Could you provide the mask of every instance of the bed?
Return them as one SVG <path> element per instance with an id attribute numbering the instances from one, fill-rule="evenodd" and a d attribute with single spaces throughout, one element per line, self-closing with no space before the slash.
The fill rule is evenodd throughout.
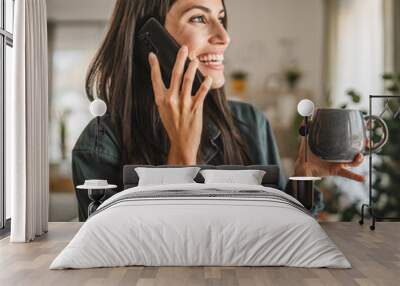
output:
<path id="1" fill-rule="evenodd" d="M 200 173 L 195 178 L 195 183 L 138 186 L 139 177 L 135 170 L 140 165 L 126 165 L 123 170 L 124 190 L 103 202 L 94 214 L 90 216 L 72 240 L 52 262 L 49 269 L 112 267 L 136 265 L 153 266 L 273 266 L 351 268 L 350 263 L 312 216 L 296 199 L 276 188 L 279 176 L 279 168 L 275 166 L 199 166 L 202 170 L 211 169 L 237 170 L 248 169 L 266 170 L 260 185 L 251 185 L 232 183 L 205 183 Z M 180 166 L 163 166 L 170 168 L 177 168 Z"/>

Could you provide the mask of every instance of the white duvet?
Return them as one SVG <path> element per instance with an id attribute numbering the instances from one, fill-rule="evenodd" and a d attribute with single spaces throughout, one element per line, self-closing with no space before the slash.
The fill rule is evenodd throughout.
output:
<path id="1" fill-rule="evenodd" d="M 121 192 L 105 201 L 80 229 L 71 241 L 50 265 L 50 269 L 108 267 L 135 265 L 158 266 L 279 266 L 351 268 L 350 263 L 323 230 L 315 219 L 297 207 L 283 201 L 301 204 L 283 191 L 261 186 L 230 184 L 192 184 L 145 186 L 135 187 Z M 272 199 L 248 197 L 200 197 L 182 196 L 123 200 L 131 195 L 144 194 L 149 191 L 162 193 L 169 190 L 192 191 L 206 194 L 210 190 L 221 192 L 226 191 L 235 192 L 252 190 L 266 192 Z"/>

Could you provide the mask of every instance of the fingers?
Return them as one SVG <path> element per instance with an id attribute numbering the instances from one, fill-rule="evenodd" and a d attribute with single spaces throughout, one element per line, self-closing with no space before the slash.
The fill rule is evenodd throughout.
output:
<path id="1" fill-rule="evenodd" d="M 348 167 L 356 167 L 360 166 L 364 159 L 364 156 L 360 153 L 358 153 L 354 158 L 352 162 L 343 164 L 343 166 Z"/>
<path id="2" fill-rule="evenodd" d="M 364 176 L 354 173 L 344 168 L 343 168 L 338 171 L 338 175 L 343 177 L 351 179 L 359 182 L 363 182 L 365 178 L 364 177 Z"/>
<path id="3" fill-rule="evenodd" d="M 183 80 L 182 90 L 181 94 L 182 96 L 181 98 L 183 107 L 187 107 L 190 106 L 191 100 L 192 91 L 193 83 L 196 73 L 199 64 L 197 59 L 196 59 L 191 62 L 190 63 L 188 68 L 186 72 L 185 73 Z"/>
<path id="4" fill-rule="evenodd" d="M 171 91 L 175 91 L 173 92 L 178 95 L 181 85 L 182 76 L 184 71 L 184 67 L 188 54 L 188 49 L 186 46 L 182 46 L 179 51 L 177 55 L 175 64 L 173 68 L 172 73 L 170 87 Z"/>
<path id="5" fill-rule="evenodd" d="M 212 84 L 212 78 L 209 76 L 208 75 L 199 88 L 199 89 L 193 99 L 192 112 L 196 112 L 195 111 L 203 106 L 204 100 Z"/>
<path id="6" fill-rule="evenodd" d="M 151 75 L 152 85 L 156 102 L 158 102 L 158 98 L 162 95 L 165 89 L 165 86 L 163 82 L 161 74 L 160 67 L 157 57 L 152 51 L 149 55 L 149 61 L 151 68 Z"/>
<path id="7" fill-rule="evenodd" d="M 348 165 L 351 167 L 357 167 L 357 166 L 361 165 L 362 161 L 363 163 L 364 157 L 361 153 L 360 153 L 356 155 L 353 161 L 354 162 L 352 162 Z"/>

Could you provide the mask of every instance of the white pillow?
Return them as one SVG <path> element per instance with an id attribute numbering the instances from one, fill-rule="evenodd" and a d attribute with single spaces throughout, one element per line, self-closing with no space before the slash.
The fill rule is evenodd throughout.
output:
<path id="1" fill-rule="evenodd" d="M 151 185 L 174 184 L 191 183 L 195 183 L 194 179 L 201 168 L 197 167 L 185 167 L 167 168 L 169 167 L 160 168 L 136 167 L 135 170 L 138 175 L 139 179 L 138 186 Z"/>
<path id="2" fill-rule="evenodd" d="M 204 178 L 206 183 L 233 183 L 240 184 L 261 185 L 262 183 L 262 179 L 266 172 L 262 170 L 229 170 L 209 169 L 201 170 L 200 172 Z"/>

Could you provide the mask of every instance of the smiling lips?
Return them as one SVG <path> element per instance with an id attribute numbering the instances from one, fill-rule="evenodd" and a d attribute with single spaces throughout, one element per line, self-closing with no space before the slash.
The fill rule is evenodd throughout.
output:
<path id="1" fill-rule="evenodd" d="M 221 70 L 224 68 L 223 62 L 224 58 L 224 55 L 222 54 L 204 54 L 197 57 L 202 65 L 212 69 Z"/>

